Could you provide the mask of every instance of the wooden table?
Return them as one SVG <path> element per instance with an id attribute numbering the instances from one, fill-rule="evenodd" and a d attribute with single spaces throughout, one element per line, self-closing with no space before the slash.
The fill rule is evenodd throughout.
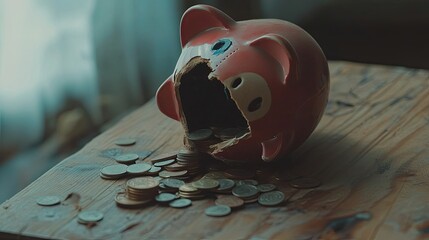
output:
<path id="1" fill-rule="evenodd" d="M 193 202 L 193 206 L 186 209 L 176 209 L 154 205 L 143 209 L 131 210 L 118 208 L 113 200 L 116 193 L 123 190 L 125 180 L 107 181 L 99 177 L 99 169 L 113 161 L 100 155 L 101 150 L 117 147 L 113 142 L 119 137 L 134 137 L 138 139 L 137 145 L 123 148 L 125 152 L 132 152 L 150 150 L 160 153 L 180 149 L 183 131 L 180 124 L 169 119 L 159 112 L 153 100 L 125 118 L 114 127 L 97 137 L 80 151 L 63 161 L 9 200 L 0 206 L 0 238 L 125 239 L 429 239 L 429 71 L 341 62 L 330 62 L 331 90 L 330 100 L 323 119 L 310 139 L 287 159 L 277 166 L 278 171 L 272 174 L 282 175 L 286 172 L 301 176 L 310 176 L 319 179 L 324 183 L 316 189 L 296 190 L 288 186 L 287 181 L 280 180 L 276 182 L 289 198 L 283 206 L 269 208 L 250 204 L 226 217 L 220 218 L 207 217 L 203 210 L 214 203 L 212 199 Z M 90 227 L 77 223 L 76 217 L 80 210 L 99 210 L 106 215 L 98 225 Z M 64 199 L 60 205 L 49 207 L 37 206 L 35 198 L 46 195 L 57 195 Z"/>

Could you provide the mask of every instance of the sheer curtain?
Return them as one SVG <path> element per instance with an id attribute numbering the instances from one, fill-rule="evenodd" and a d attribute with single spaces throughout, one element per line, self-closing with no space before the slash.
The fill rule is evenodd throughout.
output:
<path id="1" fill-rule="evenodd" d="M 67 109 L 67 105 L 71 102 L 81 110 L 87 113 L 91 126 L 98 126 L 129 109 L 138 107 L 153 96 L 157 88 L 171 73 L 180 52 L 178 29 L 182 9 L 180 1 L 160 0 L 155 1 L 133 0 L 75 0 L 71 1 L 43 0 L 32 1 L 0 0 L 0 190 L 0 202 L 14 194 L 43 173 L 64 157 L 58 154 L 58 150 L 67 142 L 55 136 L 61 118 L 59 114 Z M 75 121 L 76 113 L 69 121 L 75 123 L 65 133 L 74 134 L 86 122 Z M 11 150 L 16 153 L 7 161 L 2 161 L 3 153 Z"/>

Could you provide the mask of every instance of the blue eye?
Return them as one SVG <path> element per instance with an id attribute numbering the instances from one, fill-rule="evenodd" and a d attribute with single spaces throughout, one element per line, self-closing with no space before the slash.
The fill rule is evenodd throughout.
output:
<path id="1" fill-rule="evenodd" d="M 211 49 L 214 55 L 218 55 L 223 53 L 229 49 L 232 44 L 231 40 L 227 39 L 220 39 L 214 44 L 213 45 Z"/>

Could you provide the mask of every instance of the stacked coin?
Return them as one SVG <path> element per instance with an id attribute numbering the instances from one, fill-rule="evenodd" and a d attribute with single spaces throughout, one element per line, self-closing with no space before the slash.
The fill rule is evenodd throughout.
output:
<path id="1" fill-rule="evenodd" d="M 160 192 L 167 193 L 174 193 L 178 192 L 179 188 L 183 185 L 185 184 L 185 182 L 179 179 L 173 178 L 166 178 L 168 179 L 163 179 L 160 181 L 159 188 Z"/>
<path id="2" fill-rule="evenodd" d="M 232 194 L 237 197 L 241 198 L 246 203 L 252 203 L 258 201 L 259 191 L 257 187 L 253 185 L 247 184 L 243 184 L 237 186 L 232 189 Z"/>
<path id="3" fill-rule="evenodd" d="M 187 135 L 187 138 L 190 144 L 191 145 L 196 149 L 201 152 L 207 152 L 210 148 L 210 146 L 215 144 L 219 142 L 219 140 L 218 139 L 214 137 L 213 132 L 211 129 L 199 129 L 191 132 Z"/>
<path id="4" fill-rule="evenodd" d="M 182 149 L 178 152 L 177 157 L 177 163 L 176 167 L 182 167 L 187 170 L 187 175 L 191 176 L 195 176 L 201 172 L 201 161 L 203 156 L 197 151 L 193 151 L 186 149 Z"/>
<path id="5" fill-rule="evenodd" d="M 193 200 L 202 199 L 206 197 L 206 193 L 203 191 L 195 187 L 190 183 L 188 183 L 179 187 L 179 196 L 183 198 L 191 199 Z"/>
<path id="6" fill-rule="evenodd" d="M 153 200 L 156 195 L 158 194 L 158 190 L 159 182 L 158 180 L 152 177 L 148 176 L 144 177 L 133 178 L 127 181 L 126 195 L 128 199 L 136 201 L 148 201 Z"/>

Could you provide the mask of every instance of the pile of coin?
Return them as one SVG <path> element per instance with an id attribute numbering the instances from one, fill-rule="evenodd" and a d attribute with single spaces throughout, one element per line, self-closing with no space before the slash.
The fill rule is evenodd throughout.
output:
<path id="1" fill-rule="evenodd" d="M 115 200 L 119 206 L 123 206 L 127 207 L 134 206 L 142 206 L 146 204 L 150 203 L 154 201 L 155 197 L 158 193 L 159 180 L 153 177 L 146 176 L 144 177 L 140 177 L 129 179 L 126 184 L 126 190 L 125 194 L 121 193 L 117 195 Z"/>
<path id="2" fill-rule="evenodd" d="M 151 164 L 147 162 L 135 162 L 136 156 L 131 153 L 115 156 L 116 161 L 123 163 L 108 166 L 101 169 L 100 176 L 104 179 L 114 180 L 123 177 L 134 177 L 127 181 L 125 192 L 117 194 L 115 201 L 119 207 L 142 207 L 156 200 L 157 204 L 167 205 L 174 208 L 182 208 L 190 206 L 193 200 L 214 198 L 215 205 L 207 208 L 204 214 L 215 217 L 225 216 L 244 205 L 257 202 L 263 206 L 275 206 L 280 205 L 286 200 L 283 192 L 278 190 L 275 185 L 264 180 L 260 183 L 254 178 L 258 177 L 259 181 L 266 171 L 262 169 L 256 169 L 238 165 L 230 165 L 211 159 L 204 153 L 197 150 L 182 149 L 177 152 L 164 153 L 150 158 Z M 244 129 L 222 129 L 218 130 L 202 129 L 189 134 L 189 140 L 204 146 L 208 146 L 208 142 L 214 139 L 228 139 L 241 136 L 246 133 Z M 295 177 L 288 182 L 290 186 L 296 188 L 314 188 L 320 186 L 320 181 L 312 178 Z M 273 176 L 273 169 L 269 168 L 268 176 Z M 127 144 L 127 140 L 121 143 Z"/>

